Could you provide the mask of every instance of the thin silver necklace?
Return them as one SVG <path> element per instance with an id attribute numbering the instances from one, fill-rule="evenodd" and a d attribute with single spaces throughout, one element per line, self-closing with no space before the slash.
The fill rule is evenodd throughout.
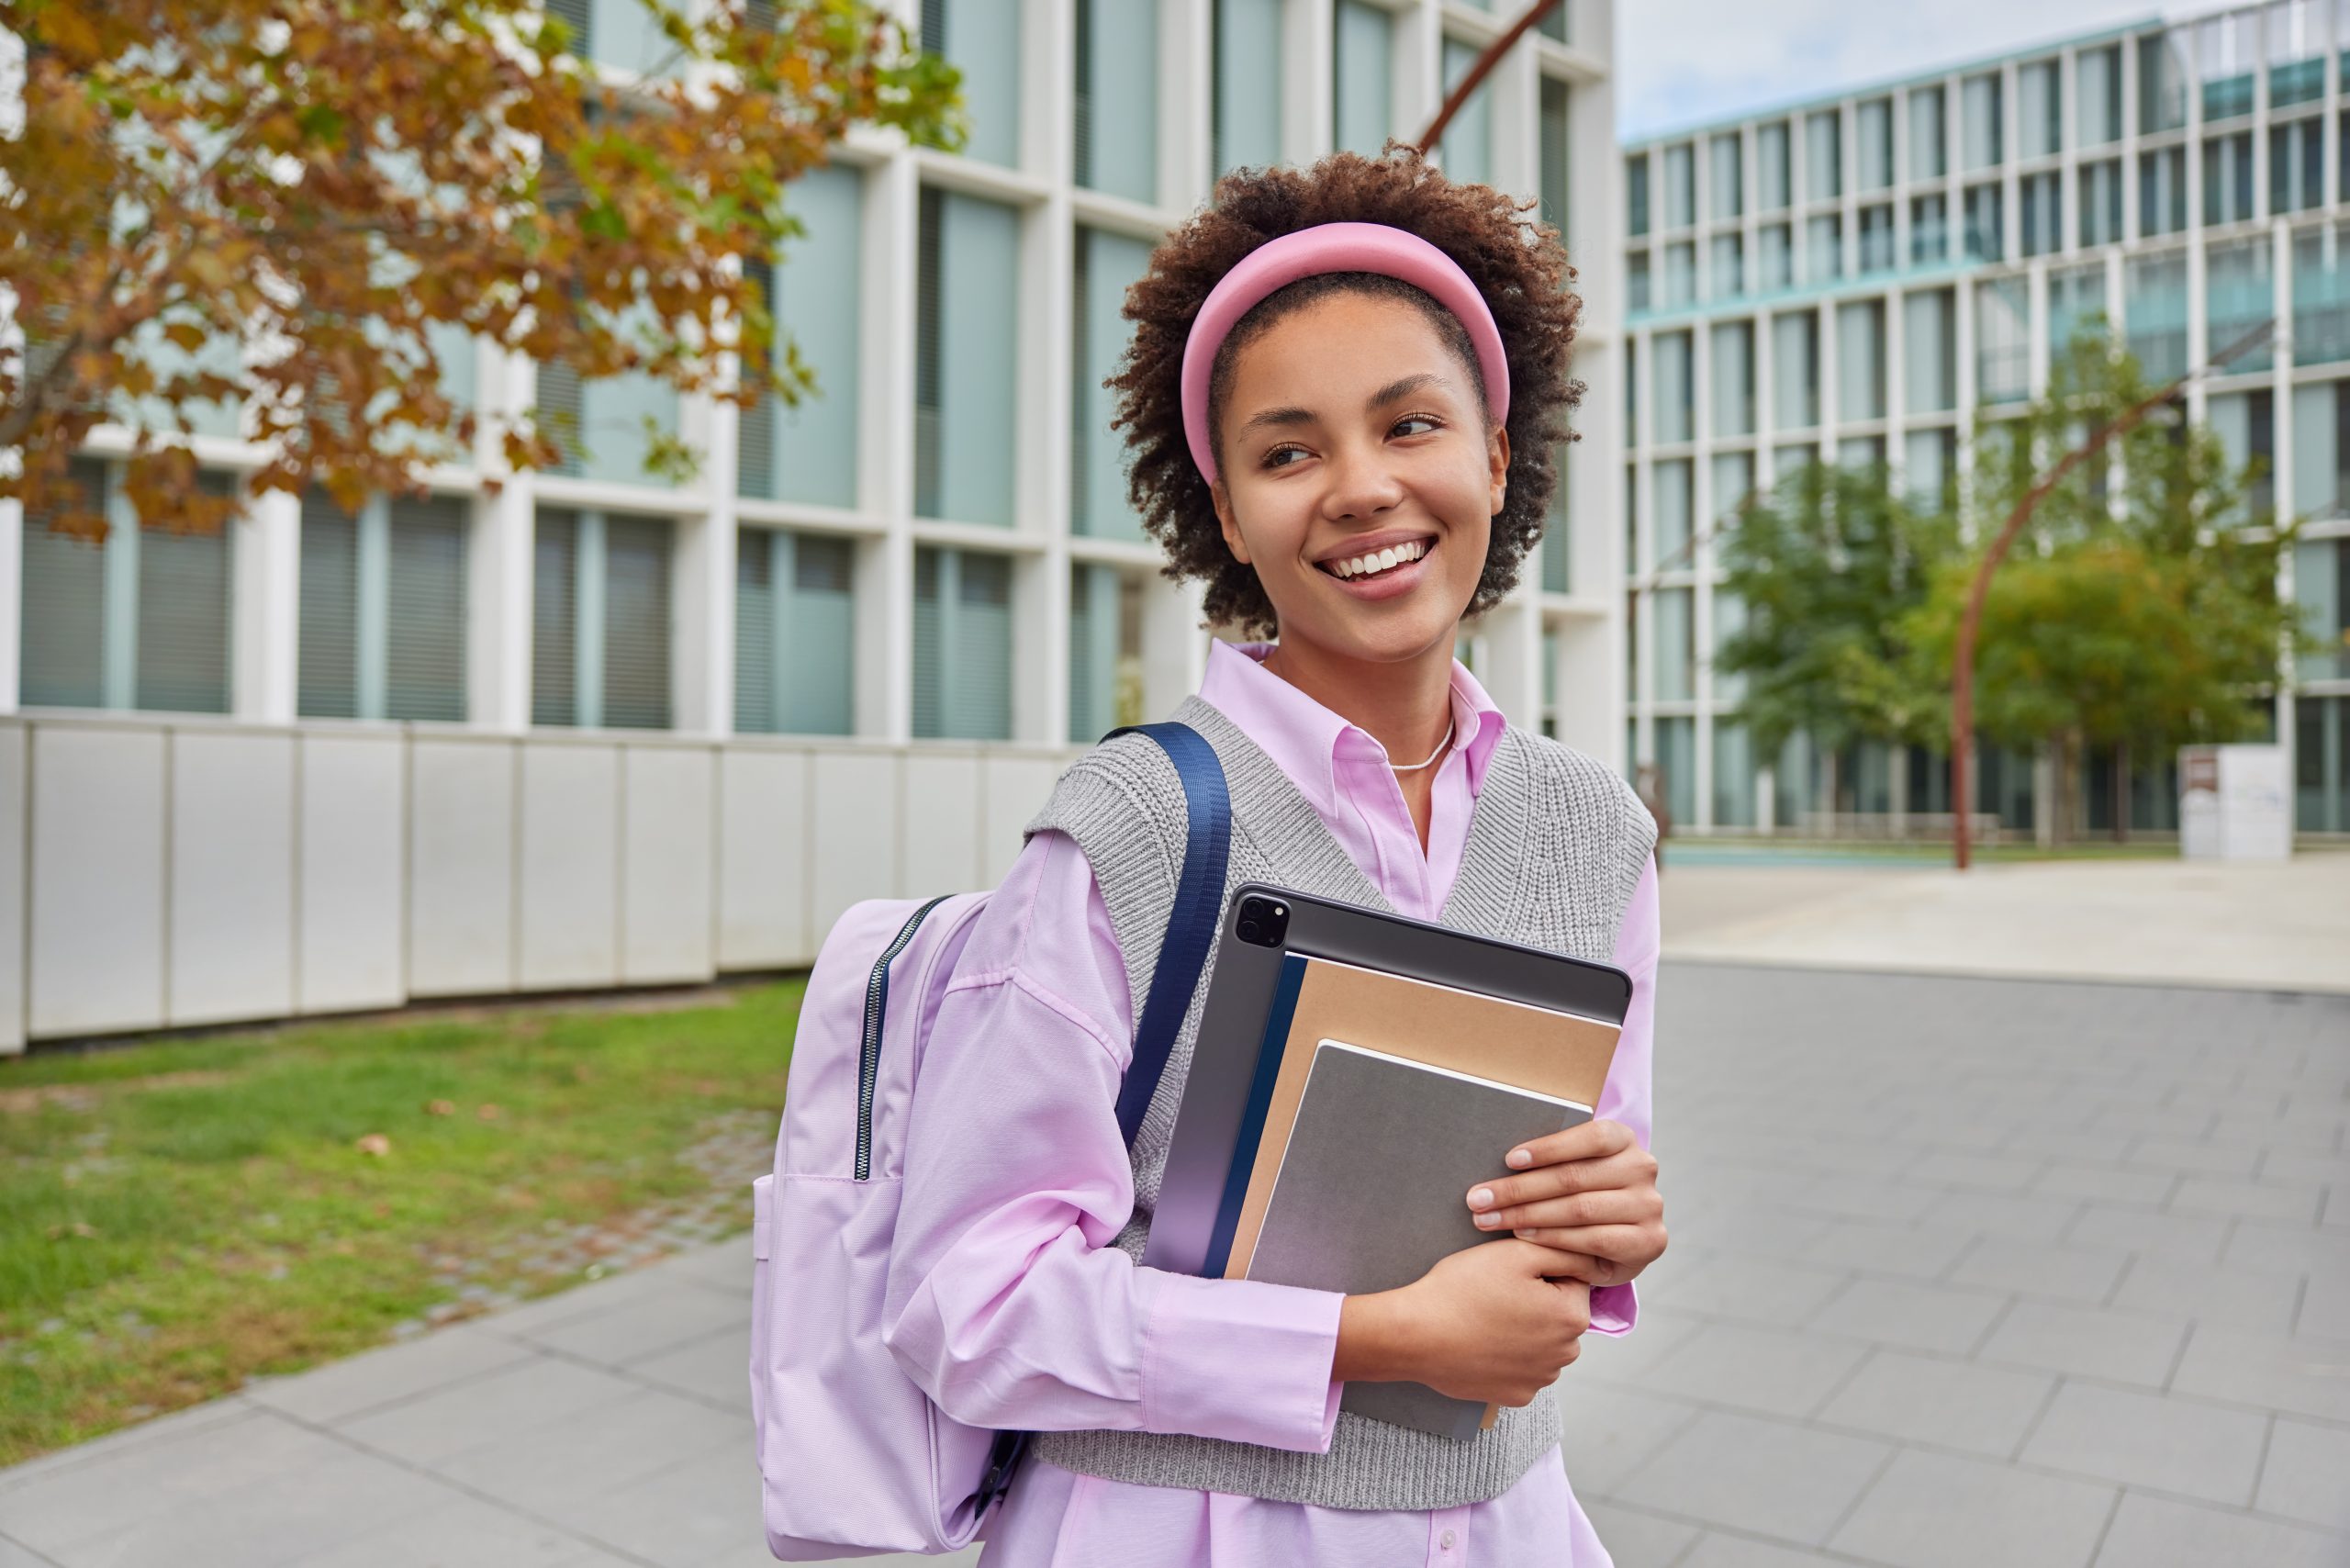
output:
<path id="1" fill-rule="evenodd" d="M 1405 766 L 1391 764 L 1391 768 L 1397 772 L 1411 772 L 1424 768 L 1436 761 L 1446 750 L 1453 737 L 1454 726 L 1449 721 L 1445 736 L 1434 752 L 1420 764 Z"/>

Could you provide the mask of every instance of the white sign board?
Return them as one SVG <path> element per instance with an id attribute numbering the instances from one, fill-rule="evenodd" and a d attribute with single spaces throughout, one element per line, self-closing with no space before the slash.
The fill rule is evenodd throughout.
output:
<path id="1" fill-rule="evenodd" d="M 2185 859 L 2276 860 L 2288 858 L 2292 848 L 2291 802 L 2285 748 L 2273 745 L 2230 745 L 2185 747 L 2179 752 L 2181 851 Z"/>

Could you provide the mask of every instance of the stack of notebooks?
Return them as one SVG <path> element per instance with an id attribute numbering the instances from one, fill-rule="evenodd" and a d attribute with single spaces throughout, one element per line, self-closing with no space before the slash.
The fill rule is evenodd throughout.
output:
<path id="1" fill-rule="evenodd" d="M 1411 1284 L 1449 1253 L 1495 1238 L 1475 1226 L 1464 1194 L 1478 1182 L 1510 1173 L 1503 1160 L 1510 1148 L 1589 1119 L 1606 1079 L 1619 1032 L 1618 1025 L 1312 956 L 1287 953 L 1257 1055 L 1257 1068 L 1203 1271 L 1348 1294 L 1373 1294 Z M 1416 1383 L 1348 1383 L 1341 1407 L 1369 1417 L 1460 1439 L 1493 1425 L 1499 1410 L 1450 1397 Z"/>

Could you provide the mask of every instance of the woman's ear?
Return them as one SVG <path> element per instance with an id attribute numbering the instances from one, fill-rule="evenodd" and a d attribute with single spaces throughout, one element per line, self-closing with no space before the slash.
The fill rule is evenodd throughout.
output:
<path id="1" fill-rule="evenodd" d="M 1237 562 L 1244 565 L 1250 564 L 1250 557 L 1243 536 L 1238 527 L 1225 481 L 1220 476 L 1212 485 L 1212 501 L 1227 548 Z"/>
<path id="2" fill-rule="evenodd" d="M 1511 450 L 1506 428 L 1497 425 L 1488 434 L 1490 516 L 1497 516 L 1505 505 Z"/>

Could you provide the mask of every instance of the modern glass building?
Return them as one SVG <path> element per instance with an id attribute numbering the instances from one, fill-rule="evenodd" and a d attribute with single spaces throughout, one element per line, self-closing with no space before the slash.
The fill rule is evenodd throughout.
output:
<path id="1" fill-rule="evenodd" d="M 2274 316 L 2279 340 L 2190 388 L 2189 416 L 2212 425 L 2235 457 L 2263 459 L 2278 511 L 2311 520 L 2289 583 L 2329 652 L 2303 661 L 2273 700 L 2275 735 L 2292 748 L 2301 830 L 2350 833 L 2350 0 L 2278 0 L 2179 22 L 2150 21 L 1645 140 L 1626 148 L 1627 460 L 1622 476 L 1632 618 L 1628 747 L 1658 767 L 1675 824 L 1725 832 L 1851 823 L 1833 811 L 1894 828 L 1904 814 L 1948 811 L 1948 764 L 1925 753 L 1867 745 L 1831 762 L 1796 739 L 1777 756 L 1759 756 L 1735 718 L 1736 683 L 1712 670 L 1712 650 L 1739 622 L 1739 605 L 1717 582 L 1715 532 L 1742 498 L 1807 460 L 1890 463 L 1903 484 L 1930 495 L 1966 468 L 1973 410 L 2025 402 L 2083 319 L 2100 311 L 2154 375 L 2178 375 Z M 2098 756 L 2085 770 L 2083 823 L 2109 827 L 2118 792 L 2140 830 L 2175 827 L 2173 768 Z M 2044 762 L 1985 752 L 1975 799 L 2015 830 L 2030 830 L 2053 782 Z"/>
<path id="2" fill-rule="evenodd" d="M 429 500 L 377 498 L 350 516 L 323 498 L 259 498 L 231 530 L 206 539 L 136 526 L 118 485 L 129 423 L 96 432 L 82 471 L 121 525 L 96 549 L 0 508 L 0 1047 L 38 1036 L 396 1003 L 410 996 L 623 982 L 803 962 L 845 901 L 982 885 L 1007 865 L 1063 757 L 1121 721 L 1165 711 L 1195 685 L 1206 651 L 1195 589 L 1167 584 L 1130 509 L 1103 380 L 1125 342 L 1120 301 L 1157 239 L 1204 201 L 1219 171 L 1416 137 L 1480 49 L 1516 16 L 1505 0 L 935 0 L 906 12 L 964 74 L 973 136 L 957 156 L 859 135 L 789 192 L 806 233 L 780 256 L 752 259 L 819 380 L 821 397 L 748 409 L 451 343 L 451 383 L 483 410 L 556 412 L 576 434 L 556 471 L 504 475 L 492 450 L 435 472 Z M 1586 423 L 1540 566 L 1463 651 L 1512 714 L 1618 761 L 1622 647 L 1614 483 L 1618 241 L 1610 0 L 1572 0 L 1513 50 L 1453 124 L 1441 156 L 1449 170 L 1531 196 L 1584 261 Z M 655 63 L 636 0 L 550 0 L 599 62 L 622 73 Z M 205 424 L 198 455 L 224 487 L 259 464 L 229 408 Z M 647 430 L 677 435 L 701 454 L 698 479 L 674 487 L 645 473 Z"/>

